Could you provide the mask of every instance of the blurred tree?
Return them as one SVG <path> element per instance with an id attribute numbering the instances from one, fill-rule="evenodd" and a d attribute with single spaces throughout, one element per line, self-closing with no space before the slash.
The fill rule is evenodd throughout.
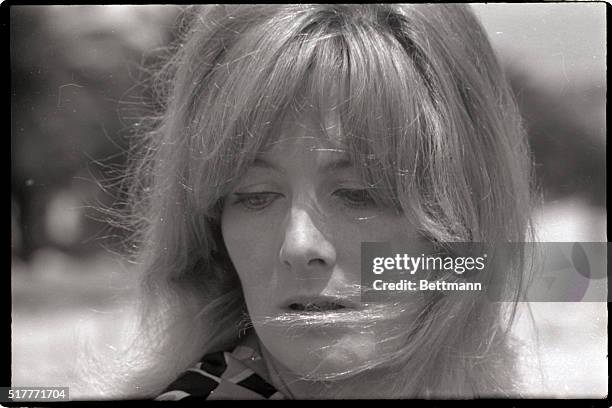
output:
<path id="1" fill-rule="evenodd" d="M 106 234 L 117 233 L 106 231 L 106 224 L 91 218 L 99 216 L 90 207 L 110 205 L 114 194 L 99 187 L 98 180 L 110 177 L 107 170 L 123 166 L 132 118 L 121 117 L 122 105 L 146 105 L 146 93 L 134 86 L 142 76 L 139 69 L 144 53 L 169 42 L 177 7 L 95 6 L 11 6 L 10 11 L 11 108 L 11 168 L 12 196 L 17 207 L 20 242 L 18 246 L 20 255 L 27 261 L 35 250 L 43 246 L 64 244 L 65 248 L 77 251 L 99 246 L 90 237 L 102 231 Z M 49 230 L 50 225 L 61 225 L 62 221 L 49 223 L 49 217 L 58 217 L 49 213 L 49 205 L 60 192 L 73 194 L 73 216 L 81 218 L 82 229 L 70 239 L 59 242 Z"/>
<path id="2" fill-rule="evenodd" d="M 606 193 L 605 94 L 605 84 L 586 81 L 578 86 L 564 88 L 560 83 L 558 89 L 551 89 L 540 85 L 529 75 L 526 67 L 520 68 L 514 64 L 506 68 L 525 122 L 536 168 L 536 180 L 542 191 L 545 201 L 559 200 L 571 196 L 583 198 L 587 203 L 594 206 L 605 207 Z"/>

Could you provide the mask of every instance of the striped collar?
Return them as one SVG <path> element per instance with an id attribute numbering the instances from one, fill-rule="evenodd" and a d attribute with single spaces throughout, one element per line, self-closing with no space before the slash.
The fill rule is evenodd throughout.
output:
<path id="1" fill-rule="evenodd" d="M 218 351 L 204 355 L 198 363 L 184 372 L 159 395 L 155 400 L 230 399 L 285 399 L 285 396 L 278 391 L 270 384 L 267 370 L 259 349 L 257 337 L 252 332 L 231 352 Z"/>

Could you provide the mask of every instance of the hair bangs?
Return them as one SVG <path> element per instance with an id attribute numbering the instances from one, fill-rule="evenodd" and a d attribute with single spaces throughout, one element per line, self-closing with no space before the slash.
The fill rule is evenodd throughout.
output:
<path id="1" fill-rule="evenodd" d="M 269 33 L 270 27 L 262 26 L 257 34 L 242 37 L 216 66 L 210 77 L 207 101 L 201 114 L 202 122 L 198 127 L 202 133 L 196 139 L 204 144 L 199 150 L 205 152 L 196 159 L 201 161 L 195 176 L 203 178 L 196 184 L 210 189 L 201 193 L 206 202 L 200 208 L 214 209 L 219 200 L 230 191 L 232 186 L 246 171 L 258 155 L 263 152 L 276 140 L 285 117 L 296 108 L 299 95 L 307 77 L 308 61 L 313 55 L 314 46 L 313 42 L 300 40 L 298 36 L 275 37 Z M 257 52 L 246 52 L 255 48 Z M 215 187 L 215 191 L 210 191 L 211 186 Z"/>
<path id="2" fill-rule="evenodd" d="M 414 63 L 393 33 L 376 28 L 377 23 L 360 20 L 335 21 L 332 13 L 326 22 L 310 24 L 307 12 L 292 31 L 263 25 L 252 29 L 251 35 L 242 37 L 217 64 L 209 81 L 216 89 L 210 89 L 209 103 L 206 110 L 209 121 L 208 132 L 216 131 L 221 137 L 200 136 L 199 140 L 216 140 L 216 145 L 204 148 L 207 158 L 197 173 L 208 179 L 195 185 L 218 186 L 202 208 L 210 208 L 230 190 L 232 185 L 242 176 L 259 153 L 267 150 L 278 138 L 283 121 L 290 115 L 312 110 L 318 115 L 320 132 L 330 139 L 340 140 L 363 180 L 371 189 L 371 195 L 379 204 L 399 210 L 406 210 L 400 193 L 415 183 L 417 158 L 422 131 L 423 99 L 428 97 L 427 88 Z M 335 118 L 341 129 L 330 132 L 330 118 Z M 277 29 L 285 36 L 273 36 Z M 223 127 L 214 130 L 220 123 Z"/>
<path id="3" fill-rule="evenodd" d="M 371 195 L 379 204 L 402 211 L 407 210 L 400 195 L 416 182 L 416 165 L 421 144 L 426 136 L 424 119 L 426 108 L 423 101 L 429 98 L 427 87 L 410 56 L 391 32 L 384 32 L 363 22 L 347 23 L 339 28 L 339 32 L 325 38 L 317 44 L 303 98 L 311 103 L 321 122 L 321 132 L 331 139 L 340 134 L 340 139 L 361 177 L 371 189 Z M 330 135 L 328 124 L 331 115 L 340 125 L 341 130 Z"/>

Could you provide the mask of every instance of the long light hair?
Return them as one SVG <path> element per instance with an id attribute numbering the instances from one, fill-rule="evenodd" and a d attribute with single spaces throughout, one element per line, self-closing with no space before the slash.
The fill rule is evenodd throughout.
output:
<path id="1" fill-rule="evenodd" d="M 506 80 L 482 27 L 467 5 L 298 5 L 223 5 L 186 8 L 173 54 L 157 77 L 161 98 L 160 112 L 143 141 L 144 153 L 132 170 L 131 208 L 138 269 L 142 272 L 140 321 L 127 353 L 118 353 L 113 377 L 101 374 L 117 395 L 152 397 L 206 352 L 231 347 L 238 339 L 246 309 L 238 278 L 224 247 L 219 225 L 221 203 L 233 181 L 239 179 L 259 151 L 265 150 L 286 114 L 301 110 L 299 101 L 309 100 L 316 113 L 329 109 L 330 89 L 347 149 L 365 182 L 377 186 L 377 199 L 389 202 L 417 219 L 422 233 L 435 241 L 524 242 L 529 228 L 531 164 L 518 111 Z M 517 395 L 509 325 L 521 289 L 523 254 L 519 249 L 509 257 L 503 281 L 507 304 L 453 294 L 431 302 L 406 334 L 406 344 L 392 356 L 380 356 L 377 367 L 394 361 L 398 368 L 392 397 L 456 397 Z M 347 375 L 364 375 L 363 369 Z"/>

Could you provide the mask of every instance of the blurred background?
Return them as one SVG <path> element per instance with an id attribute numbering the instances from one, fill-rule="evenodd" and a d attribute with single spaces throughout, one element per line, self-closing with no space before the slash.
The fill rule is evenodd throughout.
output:
<path id="1" fill-rule="evenodd" d="M 129 303 L 134 281 L 128 265 L 120 255 L 123 230 L 114 228 L 100 208 L 111 205 L 122 193 L 119 181 L 131 135 L 138 128 L 139 112 L 151 102 L 142 66 L 155 59 L 164 45 L 172 42 L 179 6 L 10 6 L 11 124 L 12 386 L 73 386 L 72 396 L 82 393 L 71 373 L 76 348 L 83 337 L 93 339 L 94 347 L 113 348 L 120 342 L 131 313 Z M 536 165 L 536 178 L 545 202 L 534 213 L 539 238 L 543 241 L 606 241 L 606 114 L 606 24 L 604 3 L 534 4 L 473 4 L 509 76 L 525 120 Z M 602 397 L 607 395 L 607 312 L 605 303 L 530 303 L 538 333 L 531 331 L 526 308 L 521 314 L 515 333 L 530 346 L 521 361 L 527 396 L 578 397 Z"/>

